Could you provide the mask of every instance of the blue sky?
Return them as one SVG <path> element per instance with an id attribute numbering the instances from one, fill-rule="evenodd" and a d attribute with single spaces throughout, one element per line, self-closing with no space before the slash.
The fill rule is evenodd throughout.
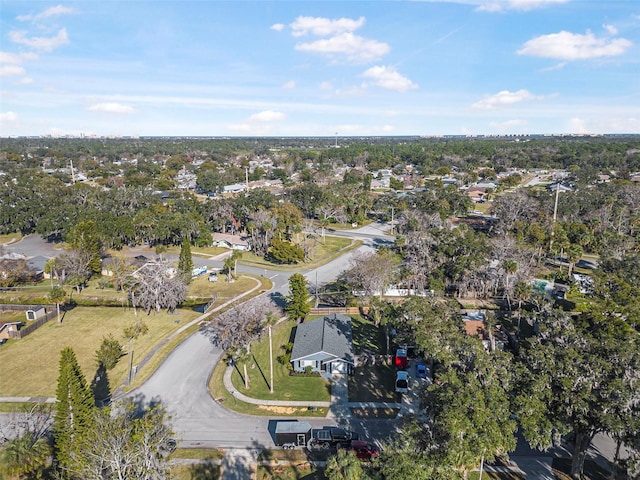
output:
<path id="1" fill-rule="evenodd" d="M 0 135 L 83 135 L 310 136 L 572 133 L 640 133 L 640 1 L 629 0 L 303 1 L 113 1 L 51 2 L 2 0 L 0 11 Z"/>

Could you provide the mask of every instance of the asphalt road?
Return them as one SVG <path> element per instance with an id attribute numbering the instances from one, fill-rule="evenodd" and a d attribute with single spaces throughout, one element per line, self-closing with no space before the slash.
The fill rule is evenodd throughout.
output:
<path id="1" fill-rule="evenodd" d="M 207 386 L 210 374 L 223 353 L 203 334 L 198 332 L 188 338 L 171 353 L 144 385 L 127 395 L 142 406 L 151 405 L 161 401 L 172 417 L 172 424 L 183 447 L 250 448 L 270 448 L 274 446 L 268 423 L 278 417 L 244 416 L 229 410 L 210 396 Z M 315 283 L 316 273 L 320 284 L 333 280 L 347 267 L 355 251 L 373 251 L 373 245 L 389 241 L 390 237 L 380 236 L 382 226 L 375 224 L 363 229 L 338 233 L 343 235 L 363 239 L 363 246 L 321 267 L 303 272 L 311 283 Z M 349 419 L 337 419 L 336 422 L 374 438 L 386 437 L 392 428 L 389 421 L 357 421 Z M 266 295 L 288 295 L 288 278 L 293 272 L 272 271 L 240 265 L 238 271 L 270 277 L 274 283 L 274 288 Z M 323 418 L 303 419 L 316 427 L 333 423 Z M 222 261 L 202 260 L 207 265 L 220 268 Z"/>

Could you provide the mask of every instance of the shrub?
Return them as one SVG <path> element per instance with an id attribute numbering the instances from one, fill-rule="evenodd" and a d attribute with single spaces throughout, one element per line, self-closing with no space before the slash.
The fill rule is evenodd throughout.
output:
<path id="1" fill-rule="evenodd" d="M 110 334 L 109 336 L 103 338 L 100 348 L 96 351 L 96 362 L 98 365 L 102 364 L 108 370 L 114 368 L 123 353 L 123 348 L 119 341 Z"/>

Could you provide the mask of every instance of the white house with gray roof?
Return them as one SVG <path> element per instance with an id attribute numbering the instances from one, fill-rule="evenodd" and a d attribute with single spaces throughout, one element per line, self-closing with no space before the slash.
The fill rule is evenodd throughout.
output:
<path id="1" fill-rule="evenodd" d="M 321 319 L 317 319 L 302 323 L 297 326 L 291 356 L 291 360 L 294 371 L 304 372 L 309 366 L 312 371 L 331 373 L 350 373 L 355 365 L 355 361 L 352 340 L 351 319 L 348 315 L 332 314 Z"/>

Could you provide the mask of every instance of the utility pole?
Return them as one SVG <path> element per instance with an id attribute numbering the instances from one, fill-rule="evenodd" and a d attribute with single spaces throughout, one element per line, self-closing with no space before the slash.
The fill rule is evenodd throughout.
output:
<path id="1" fill-rule="evenodd" d="M 391 233 L 393 236 L 394 232 L 394 216 L 395 206 L 391 206 Z"/>
<path id="2" fill-rule="evenodd" d="M 274 393 L 273 378 L 273 364 L 272 343 L 272 332 L 271 325 L 268 325 L 269 344 L 270 366 L 270 393 Z"/>
<path id="3" fill-rule="evenodd" d="M 318 271 L 316 268 L 315 277 L 315 307 L 318 308 L 319 299 L 318 296 Z"/>
<path id="4" fill-rule="evenodd" d="M 556 191 L 554 207 L 553 216 L 552 227 L 550 235 L 550 240 L 549 249 L 550 253 L 552 250 L 554 238 L 556 219 L 557 221 L 557 211 L 559 195 L 559 189 L 560 185 L 559 180 L 556 184 Z"/>

